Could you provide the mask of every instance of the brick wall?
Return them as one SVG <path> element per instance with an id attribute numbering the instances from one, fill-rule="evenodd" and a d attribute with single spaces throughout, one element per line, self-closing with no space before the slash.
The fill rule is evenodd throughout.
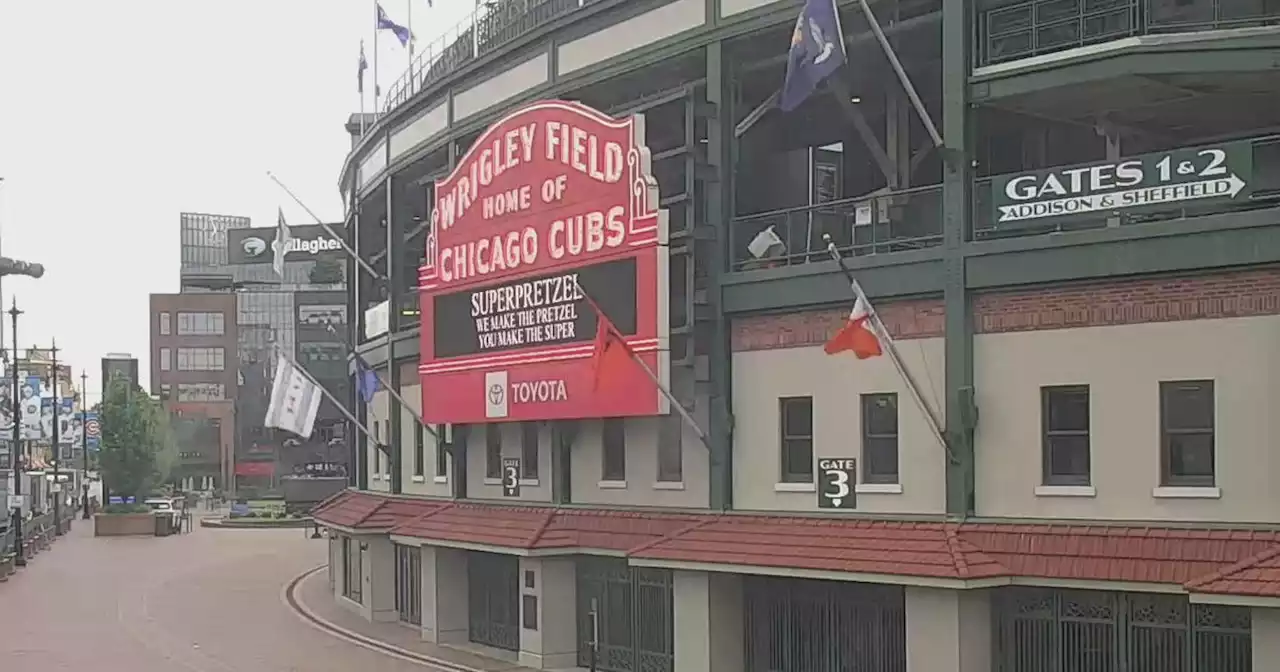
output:
<path id="1" fill-rule="evenodd" d="M 973 299 L 974 321 L 976 333 L 994 333 L 1269 315 L 1280 315 L 1280 267 L 1209 275 L 1166 277 L 1081 283 L 978 294 Z M 745 351 L 821 345 L 842 326 L 848 315 L 847 307 L 746 317 L 733 321 L 732 342 L 734 351 Z M 944 310 L 940 298 L 876 304 L 876 309 L 895 339 L 942 337 Z"/>

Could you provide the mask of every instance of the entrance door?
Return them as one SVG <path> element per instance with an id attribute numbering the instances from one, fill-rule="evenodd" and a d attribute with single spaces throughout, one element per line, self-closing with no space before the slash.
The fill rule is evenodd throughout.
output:
<path id="1" fill-rule="evenodd" d="M 469 629 L 469 640 L 475 643 L 512 651 L 519 651 L 519 559 L 514 556 L 472 551 L 468 553 Z"/>
<path id="2" fill-rule="evenodd" d="M 606 672 L 671 672 L 674 666 L 673 649 L 673 602 L 671 572 L 667 570 L 630 567 L 625 560 L 608 558 L 581 558 L 576 562 L 579 630 L 578 664 L 584 668 L 590 665 L 593 624 L 592 609 L 596 611 L 594 626 L 598 636 L 598 651 L 596 669 Z"/>
<path id="3" fill-rule="evenodd" d="M 395 544 L 395 599 L 400 621 L 416 625 L 421 625 L 421 580 L 422 576 L 420 547 Z"/>

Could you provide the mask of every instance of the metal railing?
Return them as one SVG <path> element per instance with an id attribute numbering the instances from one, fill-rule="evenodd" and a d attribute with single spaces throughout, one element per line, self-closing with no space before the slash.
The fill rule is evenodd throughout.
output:
<path id="1" fill-rule="evenodd" d="M 54 523 L 52 512 L 35 516 L 23 522 L 23 540 L 30 540 L 35 539 L 37 535 L 48 529 L 53 529 Z M 14 531 L 10 523 L 0 534 L 0 558 L 12 553 L 14 541 Z"/>
<path id="2" fill-rule="evenodd" d="M 972 201 L 971 238 L 978 240 L 1008 237 L 1018 237 L 1180 220 L 1206 215 L 1280 207 L 1280 136 L 1270 135 L 1242 140 L 1252 144 L 1252 174 L 1248 176 L 1248 196 L 1224 200 L 1171 202 L 1162 207 L 1148 207 L 1133 211 L 1118 210 L 999 224 L 993 206 L 992 177 L 975 181 Z"/>
<path id="3" fill-rule="evenodd" d="M 730 234 L 733 270 L 738 271 L 779 267 L 830 260 L 823 234 L 830 234 L 838 249 L 844 254 L 865 255 L 917 250 L 942 244 L 941 185 L 931 185 L 872 196 L 847 199 L 733 218 Z M 759 256 L 751 254 L 749 246 L 758 235 L 771 228 L 781 242 L 766 254 Z"/>
<path id="4" fill-rule="evenodd" d="M 975 64 L 979 67 L 1138 35 L 1234 28 L 1280 24 L 1280 7 L 1264 0 L 988 0 L 975 14 Z"/>
<path id="5" fill-rule="evenodd" d="M 601 0 L 490 0 L 479 5 L 475 11 L 440 36 L 420 47 L 406 72 L 387 88 L 381 112 L 389 113 L 409 101 L 417 94 L 481 56 L 498 51 L 510 43 L 559 18 L 579 10 Z"/>

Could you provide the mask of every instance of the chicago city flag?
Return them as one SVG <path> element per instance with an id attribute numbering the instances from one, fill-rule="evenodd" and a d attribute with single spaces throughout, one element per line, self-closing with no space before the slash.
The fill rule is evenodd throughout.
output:
<path id="1" fill-rule="evenodd" d="M 861 292 L 857 292 L 857 299 L 847 322 L 824 346 L 824 351 L 828 354 L 836 354 L 847 351 L 853 352 L 858 359 L 865 359 L 882 355 L 882 346 L 878 335 L 874 316 L 867 301 Z"/>
<path id="2" fill-rule="evenodd" d="M 310 377 L 285 357 L 279 356 L 270 398 L 264 425 L 288 431 L 305 438 L 311 435 L 320 405 L 323 393 Z"/>

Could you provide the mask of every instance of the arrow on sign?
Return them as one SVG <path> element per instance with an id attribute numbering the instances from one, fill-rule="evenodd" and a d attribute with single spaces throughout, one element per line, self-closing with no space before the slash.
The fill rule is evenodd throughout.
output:
<path id="1" fill-rule="evenodd" d="M 1228 177 L 1192 182 L 1146 187 L 1131 190 L 999 206 L 999 222 L 1008 222 L 1109 211 L 1144 206 L 1217 198 L 1236 198 L 1246 187 L 1248 183 L 1233 173 Z"/>
<path id="2" fill-rule="evenodd" d="M 834 507 L 839 507 L 843 501 L 843 497 L 831 497 L 831 501 Z"/>

